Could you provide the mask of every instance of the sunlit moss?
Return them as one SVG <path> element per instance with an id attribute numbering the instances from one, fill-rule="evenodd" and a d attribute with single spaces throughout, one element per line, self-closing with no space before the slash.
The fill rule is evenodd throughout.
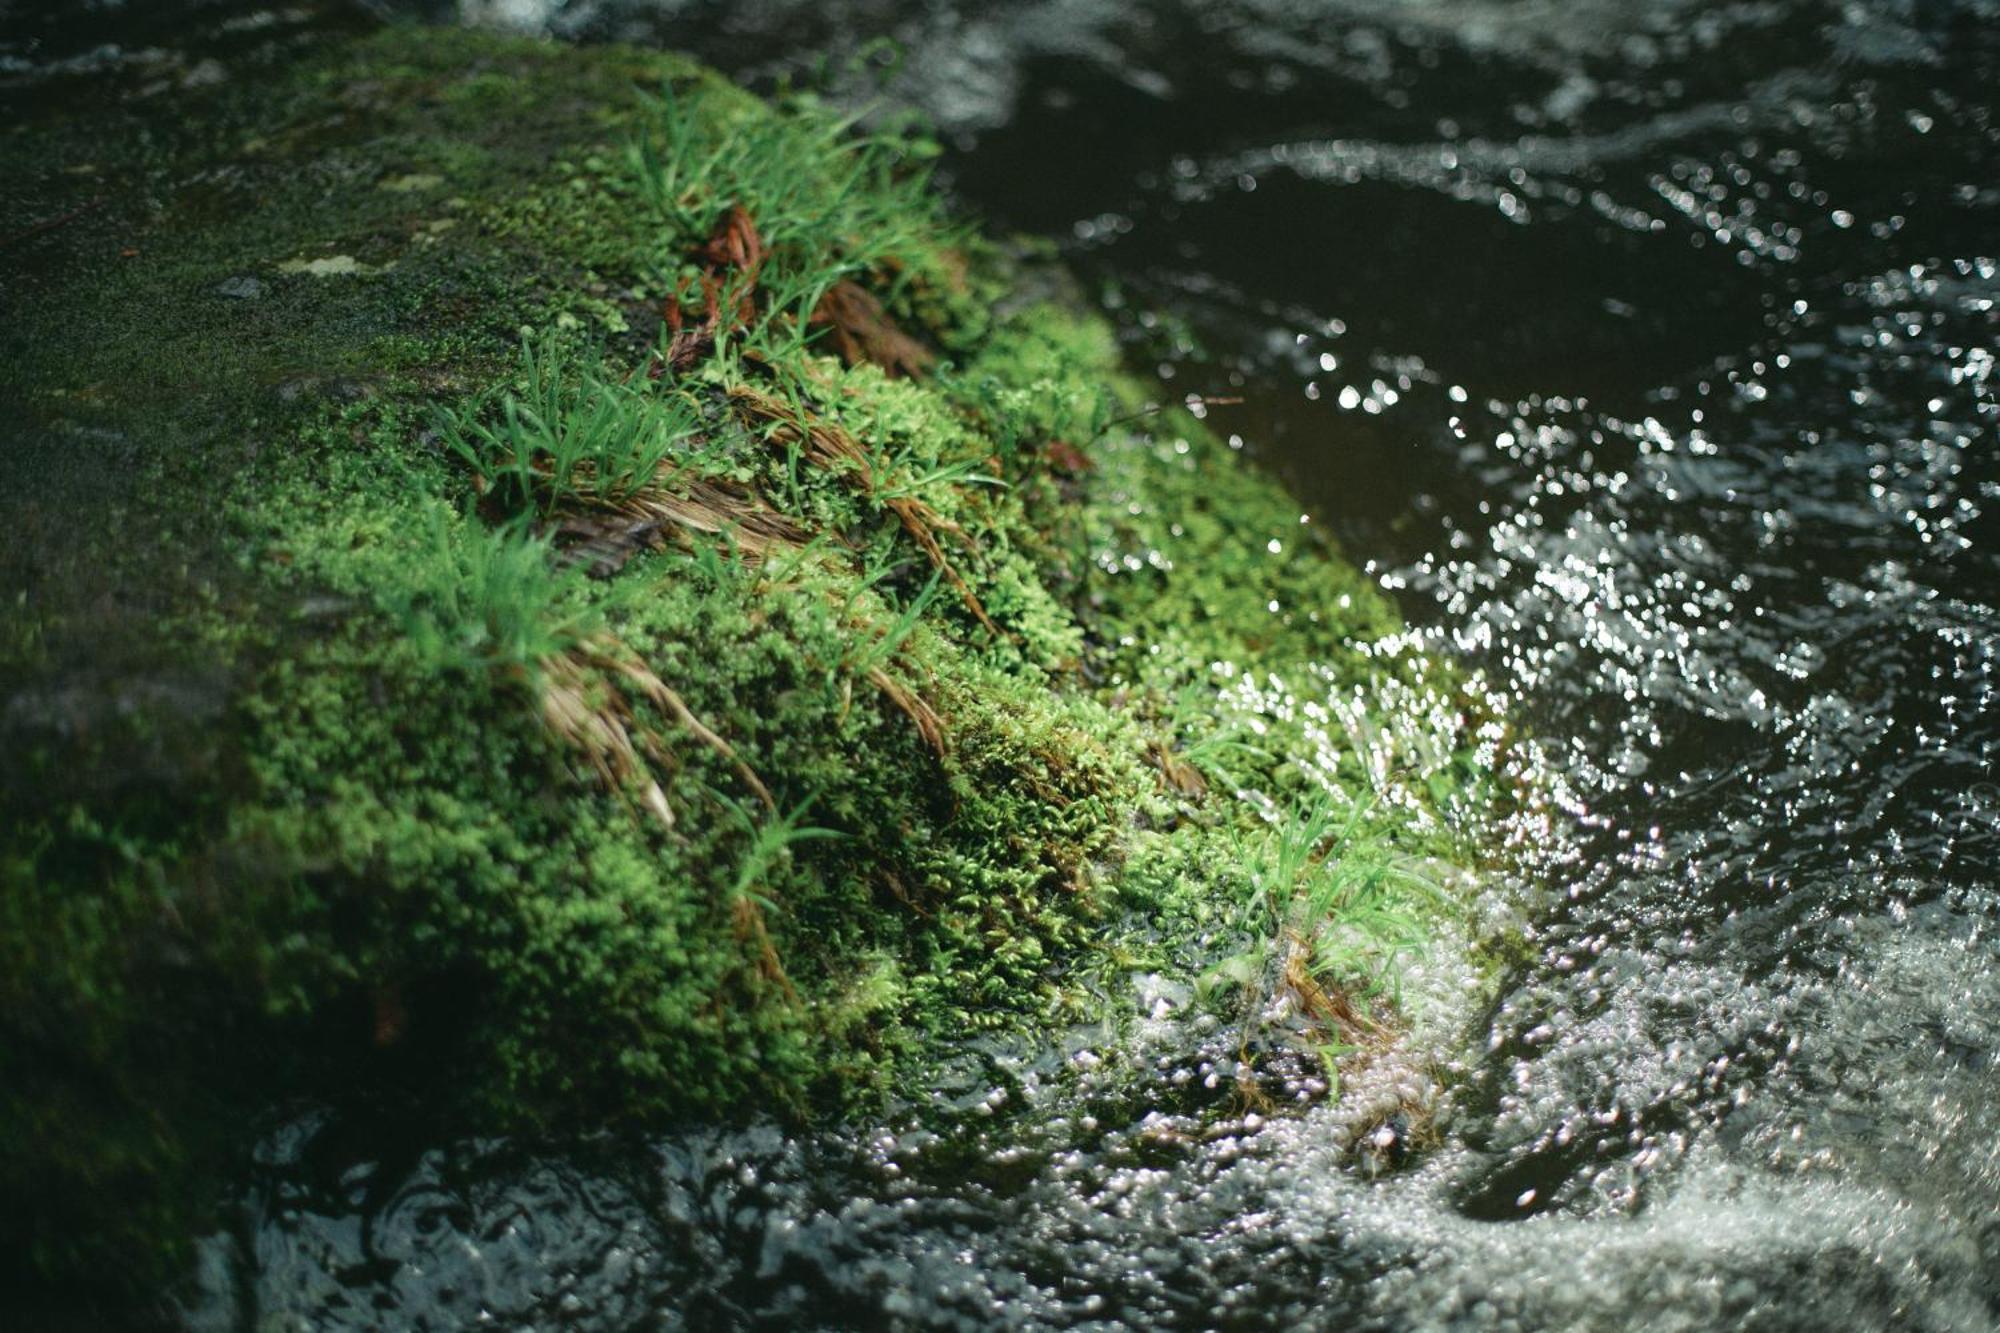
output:
<path id="1" fill-rule="evenodd" d="M 1455 811 L 1482 799 L 1449 675 L 1369 648 L 1398 625 L 1385 600 L 1193 418 L 1149 412 L 1102 323 L 1061 301 L 992 310 L 1023 271 L 943 221 L 917 175 L 923 144 L 887 134 L 860 143 L 811 105 L 778 112 L 672 58 L 390 31 L 197 110 L 229 128 L 169 155 L 177 180 L 220 160 L 256 163 L 240 209 L 176 196 L 142 229 L 139 262 L 107 272 L 81 267 L 9 340 L 14 392 L 39 426 L 133 440 L 123 497 L 200 534 L 173 575 L 88 539 L 69 554 L 166 603 L 130 675 L 198 668 L 215 686 L 193 759 L 136 784 L 107 780 L 131 734 L 38 733 L 10 771 L 4 898 L 9 1189 L 97 1180 L 138 1219 L 117 1236 L 84 1219 L 29 1261 L 68 1273 L 173 1216 L 175 1160 L 205 1160 L 202 1133 L 277 1094 L 381 1085 L 487 1128 L 592 1126 L 778 1108 L 799 1115 L 854 1109 L 897 1090 L 914 1053 L 978 1030 L 1116 1013 L 1120 969 L 1167 964 L 1193 980 L 1256 948 L 1269 985 L 1290 957 L 1389 1031 L 1397 963 L 1450 895 L 1387 893 L 1468 852 Z M 767 272 L 744 240 L 709 343 L 675 361 L 662 301 L 695 311 L 704 248 L 732 207 L 755 211 Z M 814 324 L 826 291 L 853 282 L 932 366 L 842 364 Z M 96 606 L 41 583 L 7 671 L 42 680 L 91 649 Z M 1356 690 L 1397 689 L 1434 755 L 1339 738 Z M 99 1106 L 86 1141 L 48 1150 L 70 1104 Z M 165 172 L 142 156 L 105 170 Z M 262 296 L 221 294 L 252 275 Z"/>

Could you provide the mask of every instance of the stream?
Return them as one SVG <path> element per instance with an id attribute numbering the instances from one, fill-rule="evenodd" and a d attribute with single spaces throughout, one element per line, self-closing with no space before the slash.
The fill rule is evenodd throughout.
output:
<path id="1" fill-rule="evenodd" d="M 206 1242 L 185 1323 L 198 1330 L 720 1327 L 1978 1329 L 2000 1328 L 2000 374 L 2000 4 L 1993 0 L 995 0 L 465 0 L 392 6 L 428 18 L 684 48 L 758 86 L 828 67 L 837 92 L 874 80 L 938 126 L 949 189 L 1000 228 L 1049 237 L 1112 312 L 1163 394 L 1240 397 L 1208 420 L 1273 470 L 1397 599 L 1427 645 L 1478 668 L 1535 736 L 1565 813 L 1515 871 L 1537 902 L 1531 953 L 1468 1031 L 1442 1143 L 1391 1171 L 1357 1167 L 1324 1102 L 1197 1140 L 1149 1133 L 1145 1098 L 1095 1099 L 1063 1075 L 1076 1054 L 973 1047 L 939 1089 L 964 1131 L 942 1136 L 915 1120 L 796 1136 L 773 1124 L 545 1151 L 504 1142 L 367 1144 L 325 1115 L 274 1132 L 231 1228 Z M 1208 1058 L 1197 1044 L 1159 1057 L 1162 1089 Z"/>

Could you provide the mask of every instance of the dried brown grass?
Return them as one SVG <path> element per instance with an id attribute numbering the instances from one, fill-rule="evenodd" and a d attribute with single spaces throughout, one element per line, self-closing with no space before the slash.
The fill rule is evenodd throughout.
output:
<path id="1" fill-rule="evenodd" d="M 1288 930 L 1286 956 L 1283 968 L 1283 981 L 1304 1015 L 1318 1025 L 1339 1035 L 1345 1044 L 1362 1049 L 1382 1049 L 1392 1044 L 1395 1038 L 1393 1030 L 1359 1009 L 1342 989 L 1325 985 L 1313 975 L 1311 966 L 1313 954 L 1311 942 L 1295 931 Z"/>
<path id="2" fill-rule="evenodd" d="M 880 300 L 866 289 L 851 281 L 840 281 L 827 291 L 813 312 L 809 323 L 828 328 L 828 340 L 843 363 L 852 366 L 866 362 L 880 367 L 889 377 L 919 378 L 934 365 L 934 353 L 903 330 L 889 317 Z"/>
<path id="3" fill-rule="evenodd" d="M 695 476 L 683 470 L 662 468 L 650 484 L 618 499 L 600 498 L 558 514 L 549 526 L 564 560 L 587 564 L 594 575 L 607 578 L 641 550 L 654 549 L 693 532 L 715 537 L 728 533 L 739 556 L 758 561 L 775 551 L 795 549 L 810 540 L 809 531 L 772 507 L 746 485 Z"/>
<path id="4" fill-rule="evenodd" d="M 769 811 L 777 809 L 768 789 L 728 742 L 699 720 L 671 687 L 612 635 L 600 634 L 538 662 L 541 715 L 546 728 L 576 754 L 608 790 L 620 793 L 636 791 L 639 804 L 668 829 L 676 822 L 652 765 L 672 763 L 672 756 L 660 734 L 637 717 L 628 696 L 615 685 L 622 680 L 694 738 L 730 762 L 742 782 Z"/>

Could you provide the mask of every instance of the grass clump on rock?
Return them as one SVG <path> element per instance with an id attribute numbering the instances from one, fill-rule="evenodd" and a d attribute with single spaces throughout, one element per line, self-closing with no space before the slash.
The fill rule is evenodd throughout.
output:
<path id="1" fill-rule="evenodd" d="M 775 110 L 673 57 L 390 29 L 286 69 L 184 94 L 185 142 L 117 156 L 127 106 L 58 115 L 5 141 L 5 159 L 55 210 L 81 163 L 119 204 L 8 259 L 39 275 L 24 316 L 0 337 L 24 440 L 10 518 L 35 541 L 5 645 L 7 818 L 0 836 L 0 1182 L 55 1202 L 9 1221 L 10 1253 L 64 1275 L 161 1231 L 230 1126 L 275 1097 L 375 1088 L 499 1129 L 640 1124 L 769 1108 L 824 1114 L 894 1093 L 911 1055 L 970 1032 L 1116 1011 L 1123 971 L 1175 968 L 1217 990 L 1296 991 L 1308 1043 L 1342 1050 L 1391 1039 L 1396 968 L 1453 899 L 1436 881 L 1487 800 L 1499 732 L 1466 711 L 1448 672 L 1370 649 L 1398 626 L 1390 607 L 1261 480 L 1186 413 L 1147 415 L 1103 325 L 1070 305 L 1003 301 L 1021 271 L 938 210 L 920 140 L 855 130 L 807 102 Z M 1401 698 L 1402 731 L 1370 709 Z"/>

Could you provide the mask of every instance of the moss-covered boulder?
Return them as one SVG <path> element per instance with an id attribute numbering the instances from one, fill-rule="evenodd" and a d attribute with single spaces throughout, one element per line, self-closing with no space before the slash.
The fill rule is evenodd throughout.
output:
<path id="1" fill-rule="evenodd" d="M 1130 971 L 1176 974 L 1247 1029 L 1244 1050 L 1306 1048 L 1335 1066 L 1395 1040 L 1399 967 L 1453 911 L 1470 819 L 1490 806 L 1500 726 L 1471 708 L 1447 670 L 1395 651 L 1396 615 L 1286 499 L 1184 410 L 1154 411 L 1057 276 L 946 217 L 927 181 L 921 138 L 842 123 L 806 98 L 773 108 L 672 56 L 393 28 L 145 98 L 75 99 L 9 127 L 0 143 L 10 213 L 1 329 L 6 615 L 0 638 L 0 1181 L 8 1262 L 71 1277 L 181 1233 L 246 1119 L 283 1097 L 409 1098 L 488 1128 L 578 1128 L 774 1110 L 800 1117 L 854 1110 L 920 1076 L 924 1055 L 974 1030 L 1114 1015 Z"/>

